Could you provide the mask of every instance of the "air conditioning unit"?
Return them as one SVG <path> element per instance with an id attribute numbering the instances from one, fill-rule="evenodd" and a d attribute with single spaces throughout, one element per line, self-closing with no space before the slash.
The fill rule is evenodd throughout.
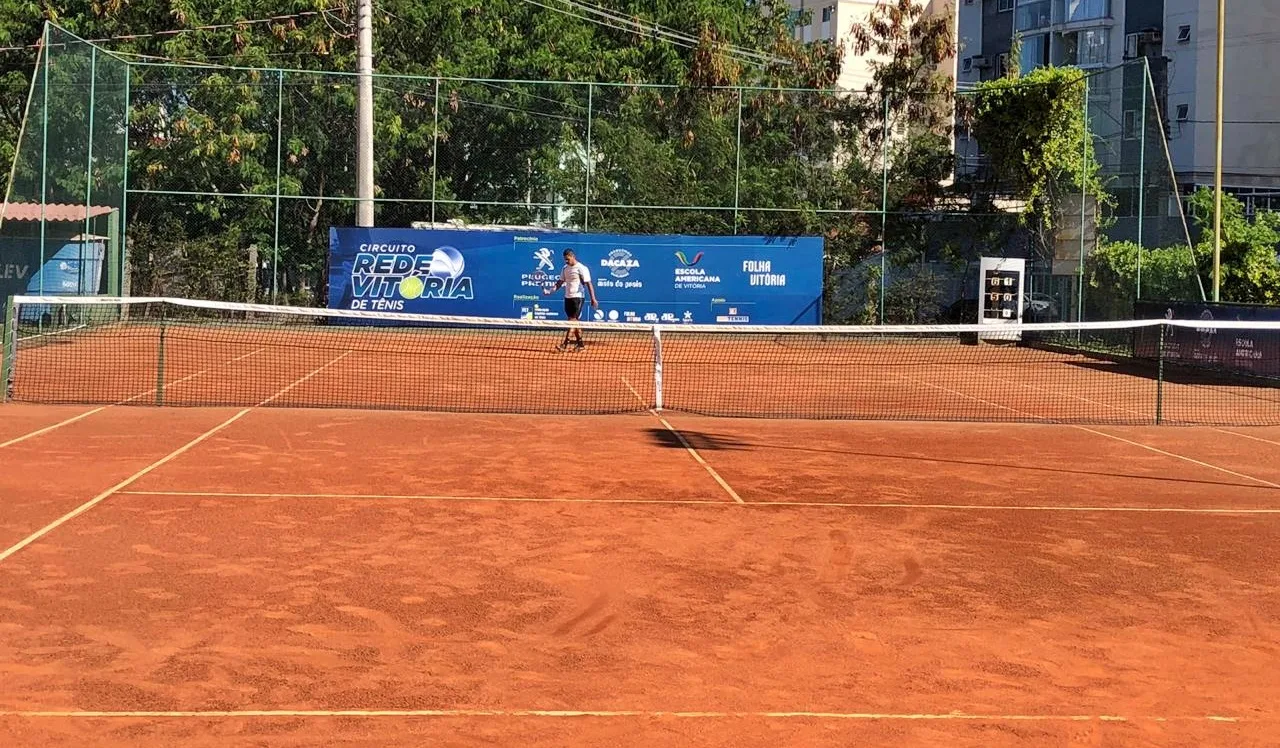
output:
<path id="1" fill-rule="evenodd" d="M 970 57 L 973 67 L 981 69 L 989 68 L 991 64 L 987 57 L 982 55 Z"/>

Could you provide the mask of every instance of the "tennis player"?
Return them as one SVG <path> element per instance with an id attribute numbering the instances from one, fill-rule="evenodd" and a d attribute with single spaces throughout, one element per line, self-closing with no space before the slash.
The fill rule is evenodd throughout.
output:
<path id="1" fill-rule="evenodd" d="M 566 317 L 571 323 L 561 344 L 556 349 L 560 351 L 568 350 L 572 339 L 575 350 L 581 351 L 584 347 L 581 330 L 578 324 L 584 304 L 584 290 L 589 293 L 592 309 L 598 308 L 598 302 L 588 267 L 577 261 L 575 253 L 570 249 L 566 249 L 563 254 L 565 263 L 559 279 L 553 288 L 544 290 L 544 295 L 551 295 L 563 288 L 566 292 L 564 301 Z"/>

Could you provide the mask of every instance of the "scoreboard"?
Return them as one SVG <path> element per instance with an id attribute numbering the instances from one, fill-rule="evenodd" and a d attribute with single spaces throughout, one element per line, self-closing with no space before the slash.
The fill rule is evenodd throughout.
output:
<path id="1" fill-rule="evenodd" d="M 1025 268 L 1025 259 L 982 257 L 980 261 L 979 317 L 978 322 L 982 325 L 1001 326 L 1014 325 L 1022 321 Z M 1018 339 L 1018 333 L 1012 330 L 1008 332 L 981 333 L 981 339 Z"/>

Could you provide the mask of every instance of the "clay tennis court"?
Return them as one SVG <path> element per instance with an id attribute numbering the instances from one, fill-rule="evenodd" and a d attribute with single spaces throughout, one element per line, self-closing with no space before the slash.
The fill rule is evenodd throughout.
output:
<path id="1" fill-rule="evenodd" d="M 90 407 L 8 404 L 0 409 L 0 729 L 6 745 L 559 745 L 572 744 L 657 745 L 1265 745 L 1280 734 L 1280 592 L 1273 551 L 1280 543 L 1280 430 L 722 419 L 683 415 L 535 416 L 330 409 Z M 305 370 L 261 398 L 296 392 L 321 376 Z"/>

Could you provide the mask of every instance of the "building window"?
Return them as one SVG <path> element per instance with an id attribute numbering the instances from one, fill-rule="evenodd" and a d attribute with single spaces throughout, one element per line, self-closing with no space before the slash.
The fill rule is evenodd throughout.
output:
<path id="1" fill-rule="evenodd" d="M 971 73 L 973 65 L 973 61 L 971 57 L 967 57 L 963 59 L 962 66 L 962 73 Z"/>
<path id="2" fill-rule="evenodd" d="M 997 12 L 1008 12 L 1013 11 L 1015 4 L 1015 0 L 998 0 Z"/>
<path id="3" fill-rule="evenodd" d="M 1049 34 L 1041 34 L 1025 37 L 1022 41 L 1020 68 L 1022 74 L 1026 74 L 1037 68 L 1046 66 L 1049 62 Z"/>
<path id="4" fill-rule="evenodd" d="M 1187 122 L 1189 119 L 1189 104 L 1180 104 L 1176 106 L 1175 115 L 1175 119 L 1179 122 Z"/>
<path id="5" fill-rule="evenodd" d="M 1015 20 L 1015 26 L 1018 31 L 1025 31 L 1048 27 L 1051 23 L 1051 0 L 1025 0 L 1017 5 Z"/>
<path id="6" fill-rule="evenodd" d="M 831 20 L 833 12 L 833 6 L 827 6 L 822 8 L 821 19 L 822 22 L 828 22 Z"/>
<path id="7" fill-rule="evenodd" d="M 1111 14 L 1110 0 L 1058 0 L 1058 17 L 1061 23 L 1071 23 L 1108 18 Z"/>
<path id="8" fill-rule="evenodd" d="M 1122 135 L 1125 140 L 1134 140 L 1139 138 L 1140 134 L 1139 110 L 1125 110 L 1123 114 Z"/>
<path id="9" fill-rule="evenodd" d="M 1105 65 L 1109 63 L 1109 34 L 1107 29 L 1091 29 L 1077 32 L 1070 32 L 1062 35 L 1062 64 L 1083 67 Z"/>
<path id="10" fill-rule="evenodd" d="M 1190 41 L 1191 37 L 1191 25 L 1183 25 L 1178 28 L 1177 42 L 1182 43 L 1186 43 Z"/>

